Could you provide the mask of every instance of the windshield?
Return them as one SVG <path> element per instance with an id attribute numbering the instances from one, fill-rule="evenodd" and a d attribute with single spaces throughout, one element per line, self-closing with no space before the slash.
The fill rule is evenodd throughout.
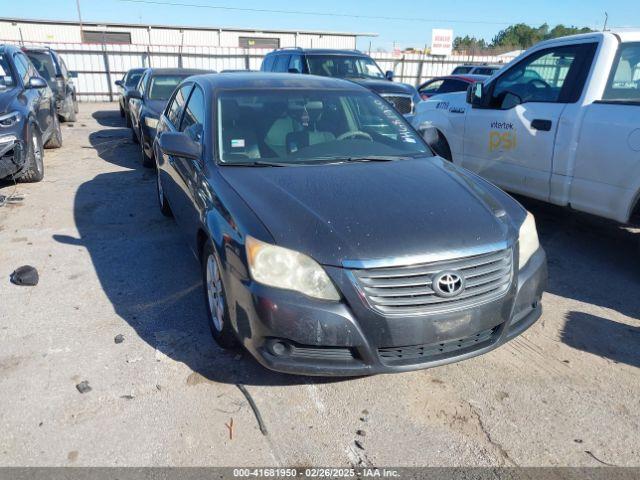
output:
<path id="1" fill-rule="evenodd" d="M 137 86 L 138 83 L 144 72 L 145 71 L 141 71 L 137 72 L 132 72 L 127 76 L 125 84 L 126 87 L 133 87 Z"/>
<path id="2" fill-rule="evenodd" d="M 11 69 L 4 55 L 0 55 L 0 90 L 15 86 L 15 81 L 12 74 Z"/>
<path id="3" fill-rule="evenodd" d="M 29 58 L 40 76 L 49 82 L 49 81 L 54 80 L 57 74 L 56 68 L 50 55 L 46 52 L 27 51 L 26 54 Z"/>
<path id="4" fill-rule="evenodd" d="M 151 100 L 168 100 L 177 86 L 186 76 L 172 75 L 161 75 L 152 77 L 148 97 Z"/>
<path id="5" fill-rule="evenodd" d="M 390 160 L 430 156 L 431 152 L 419 136 L 406 121 L 388 102 L 368 92 L 336 90 L 257 90 L 225 91 L 220 94 L 217 105 L 218 139 L 220 162 L 230 164 L 256 164 L 262 161 L 284 164 L 302 164 L 356 160 Z"/>
<path id="6" fill-rule="evenodd" d="M 385 79 L 384 75 L 378 66 L 371 58 L 360 56 L 332 55 L 308 55 L 307 60 L 309 74 L 332 77 L 344 78 Z"/>

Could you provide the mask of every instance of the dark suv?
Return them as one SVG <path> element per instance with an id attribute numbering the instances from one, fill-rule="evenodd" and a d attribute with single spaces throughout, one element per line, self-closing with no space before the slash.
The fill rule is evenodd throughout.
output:
<path id="1" fill-rule="evenodd" d="M 73 79 L 77 77 L 77 73 L 68 70 L 64 61 L 55 51 L 47 47 L 40 48 L 23 48 L 23 50 L 36 68 L 40 76 L 46 80 L 54 94 L 57 114 L 64 121 L 72 122 L 76 121 L 76 116 L 78 109 L 76 90 Z"/>
<path id="2" fill-rule="evenodd" d="M 299 73 L 341 78 L 356 82 L 379 94 L 392 104 L 400 113 L 411 116 L 414 112 L 415 104 L 421 100 L 416 89 L 411 85 L 393 82 L 393 71 L 388 71 L 384 73 L 373 59 L 367 55 L 357 50 L 311 49 L 304 49 L 297 47 L 279 49 L 267 54 L 262 63 L 261 70 L 265 72 Z"/>
<path id="3" fill-rule="evenodd" d="M 62 140 L 59 121 L 55 112 L 55 105 L 52 92 L 44 79 L 40 77 L 34 67 L 24 53 L 14 46 L 0 45 L 0 179 L 7 177 L 26 182 L 38 182 L 44 177 L 43 146 L 57 148 L 61 146 Z"/>

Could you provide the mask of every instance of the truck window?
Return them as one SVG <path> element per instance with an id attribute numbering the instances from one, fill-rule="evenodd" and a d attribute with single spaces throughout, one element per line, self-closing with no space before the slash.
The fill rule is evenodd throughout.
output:
<path id="1" fill-rule="evenodd" d="M 629 43 L 620 45 L 613 69 L 602 99 L 609 102 L 627 102 L 640 103 L 640 43 Z"/>
<path id="2" fill-rule="evenodd" d="M 595 44 L 579 44 L 567 46 L 554 47 L 534 53 L 508 70 L 496 81 L 491 100 L 491 106 L 495 108 L 510 108 L 520 103 L 532 102 L 555 103 L 569 103 L 577 101 L 581 94 L 595 49 Z"/>
<path id="3" fill-rule="evenodd" d="M 261 70 L 267 72 L 271 72 L 274 62 L 274 56 L 272 55 L 268 55 L 270 56 L 266 56 L 263 62 Z"/>

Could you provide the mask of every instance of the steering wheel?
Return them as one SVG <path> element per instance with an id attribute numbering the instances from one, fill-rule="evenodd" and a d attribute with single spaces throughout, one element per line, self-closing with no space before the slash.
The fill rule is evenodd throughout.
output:
<path id="1" fill-rule="evenodd" d="M 340 141 L 349 138 L 353 138 L 358 137 L 363 138 L 370 141 L 374 141 L 371 135 L 365 132 L 361 131 L 348 131 L 338 136 L 336 140 Z"/>
<path id="2" fill-rule="evenodd" d="M 548 83 L 541 79 L 533 79 L 528 82 L 529 86 L 530 85 L 537 88 L 536 85 L 537 84 L 542 86 L 542 88 L 546 89 L 550 89 L 552 88 Z"/>

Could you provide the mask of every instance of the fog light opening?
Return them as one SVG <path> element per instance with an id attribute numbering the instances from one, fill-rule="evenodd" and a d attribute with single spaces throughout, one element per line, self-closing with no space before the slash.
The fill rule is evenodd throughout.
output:
<path id="1" fill-rule="evenodd" d="M 282 356 L 287 354 L 289 350 L 289 346 L 284 342 L 278 340 L 274 340 L 269 342 L 268 347 L 269 351 L 275 356 Z"/>

